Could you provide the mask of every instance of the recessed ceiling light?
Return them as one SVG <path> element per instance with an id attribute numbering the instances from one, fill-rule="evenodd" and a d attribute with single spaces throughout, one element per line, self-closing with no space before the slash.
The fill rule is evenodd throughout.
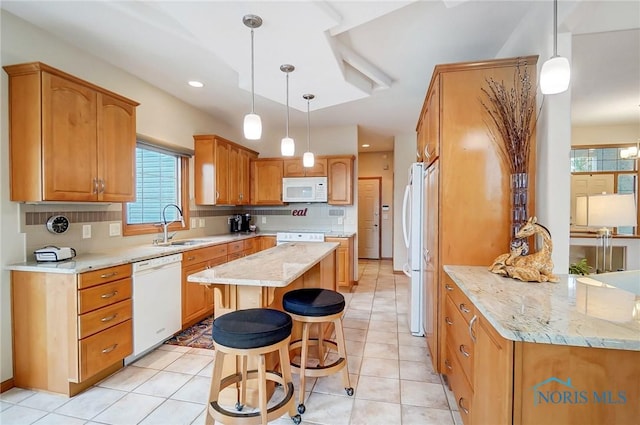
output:
<path id="1" fill-rule="evenodd" d="M 193 87 L 197 88 L 201 88 L 205 85 L 202 82 L 198 81 L 189 81 L 188 84 Z"/>
<path id="2" fill-rule="evenodd" d="M 370 144 L 362 144 L 361 147 L 366 148 L 370 147 Z"/>

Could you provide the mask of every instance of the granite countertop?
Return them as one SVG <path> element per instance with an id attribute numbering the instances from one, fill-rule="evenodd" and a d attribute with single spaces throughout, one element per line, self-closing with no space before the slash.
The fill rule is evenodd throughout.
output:
<path id="1" fill-rule="evenodd" d="M 81 273 L 98 269 L 115 266 L 188 251 L 201 248 L 256 237 L 264 234 L 248 233 L 238 233 L 190 238 L 186 239 L 195 242 L 190 245 L 156 245 L 148 244 L 121 248 L 100 252 L 95 252 L 80 254 L 70 260 L 58 262 L 42 262 L 30 261 L 8 265 L 5 269 L 10 270 L 34 272 L 59 273 L 66 273 L 70 274 Z"/>
<path id="2" fill-rule="evenodd" d="M 340 245 L 335 242 L 294 242 L 280 245 L 188 276 L 187 281 L 204 284 L 226 284 L 271 287 L 284 287 L 288 285 L 334 251 Z"/>
<path id="3" fill-rule="evenodd" d="M 607 274 L 584 277 L 569 275 L 559 275 L 560 283 L 523 282 L 493 274 L 483 266 L 444 266 L 445 271 L 475 305 L 478 310 L 504 338 L 515 341 L 640 351 L 640 294 L 630 285 L 623 289 L 605 283 Z M 633 271 L 626 277 L 637 281 L 640 276 L 640 271 Z"/>

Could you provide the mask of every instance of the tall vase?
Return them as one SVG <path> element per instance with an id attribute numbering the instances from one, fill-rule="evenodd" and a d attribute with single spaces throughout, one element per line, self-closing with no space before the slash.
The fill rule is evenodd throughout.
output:
<path id="1" fill-rule="evenodd" d="M 529 251 L 529 246 L 526 238 L 522 239 L 517 238 L 516 235 L 522 226 L 528 219 L 527 209 L 528 195 L 528 173 L 515 173 L 510 175 L 511 199 L 511 233 L 510 250 L 522 248 L 521 255 L 527 255 Z"/>

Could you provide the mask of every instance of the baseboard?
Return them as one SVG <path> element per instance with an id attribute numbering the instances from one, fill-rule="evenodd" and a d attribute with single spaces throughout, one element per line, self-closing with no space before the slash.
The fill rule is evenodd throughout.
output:
<path id="1" fill-rule="evenodd" d="M 9 379 L 0 383 L 0 393 L 7 391 L 15 386 L 14 383 L 14 379 L 12 378 Z"/>

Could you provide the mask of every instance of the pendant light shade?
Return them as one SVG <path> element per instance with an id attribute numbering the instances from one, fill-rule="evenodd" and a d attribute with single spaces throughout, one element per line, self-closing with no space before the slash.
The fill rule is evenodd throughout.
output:
<path id="1" fill-rule="evenodd" d="M 303 167 L 308 168 L 313 167 L 315 162 L 314 154 L 311 152 L 310 145 L 310 101 L 316 97 L 312 94 L 304 94 L 303 97 L 307 102 L 307 143 L 308 141 L 307 151 L 303 155 Z"/>
<path id="2" fill-rule="evenodd" d="M 540 76 L 540 87 L 542 94 L 556 94 L 561 93 L 567 90 L 570 82 L 570 65 L 568 59 L 557 55 L 557 0 L 554 0 L 554 53 L 552 57 L 543 64 Z"/>
<path id="3" fill-rule="evenodd" d="M 258 140 L 261 138 L 262 128 L 260 116 L 256 114 L 254 110 L 255 106 L 254 79 L 254 28 L 259 28 L 262 24 L 262 19 L 256 15 L 245 15 L 243 18 L 243 22 L 247 27 L 251 28 L 251 94 L 252 98 L 251 113 L 245 115 L 243 127 L 244 133 L 244 137 L 249 140 Z"/>
<path id="4" fill-rule="evenodd" d="M 281 144 L 281 152 L 282 156 L 294 156 L 295 150 L 295 143 L 293 139 L 289 137 L 289 73 L 295 70 L 294 66 L 289 64 L 285 64 L 280 66 L 280 70 L 286 74 L 286 136 L 282 139 Z"/>

